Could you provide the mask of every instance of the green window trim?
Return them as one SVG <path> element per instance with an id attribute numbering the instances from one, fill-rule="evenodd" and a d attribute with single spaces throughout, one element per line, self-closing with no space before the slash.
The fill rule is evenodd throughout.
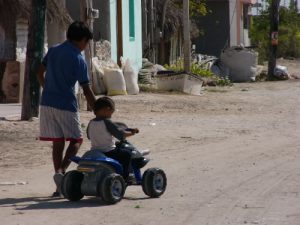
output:
<path id="1" fill-rule="evenodd" d="M 130 41 L 135 41 L 135 7 L 134 0 L 129 0 L 129 35 Z"/>

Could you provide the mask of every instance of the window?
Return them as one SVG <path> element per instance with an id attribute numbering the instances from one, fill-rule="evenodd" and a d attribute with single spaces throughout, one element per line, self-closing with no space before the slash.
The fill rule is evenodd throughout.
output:
<path id="1" fill-rule="evenodd" d="M 129 31 L 130 41 L 135 41 L 135 9 L 134 0 L 129 0 Z"/>
<path id="2" fill-rule="evenodd" d="M 250 25 L 249 27 L 249 12 L 250 8 L 249 5 L 244 4 L 243 7 L 243 28 L 245 29 L 249 29 Z"/>

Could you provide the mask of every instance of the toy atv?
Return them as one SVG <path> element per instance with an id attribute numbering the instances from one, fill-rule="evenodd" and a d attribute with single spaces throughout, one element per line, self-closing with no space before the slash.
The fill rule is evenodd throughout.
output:
<path id="1" fill-rule="evenodd" d="M 160 196 L 165 192 L 167 184 L 167 179 L 164 171 L 158 168 L 151 168 L 146 170 L 142 176 L 141 170 L 150 160 L 146 159 L 142 153 L 135 149 L 135 147 L 125 140 L 118 143 L 117 148 L 126 148 L 132 152 L 131 169 L 132 167 L 130 178 L 125 183 L 123 176 L 123 167 L 119 162 L 113 159 L 109 158 L 99 151 L 92 150 L 87 152 L 81 157 L 74 157 L 70 160 L 78 164 L 77 170 L 71 171 L 65 174 L 61 184 L 61 190 L 64 197 L 71 201 L 78 201 L 85 196 L 99 196 L 106 204 L 114 204 L 122 200 L 127 186 L 134 185 L 140 185 L 146 195 L 152 198 L 156 198 Z"/>

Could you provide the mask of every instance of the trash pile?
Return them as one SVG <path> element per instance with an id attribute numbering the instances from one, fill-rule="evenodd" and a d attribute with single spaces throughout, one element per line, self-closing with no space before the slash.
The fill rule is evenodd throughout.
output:
<path id="1" fill-rule="evenodd" d="M 287 67 L 279 65 L 278 65 L 275 67 L 274 76 L 280 80 L 286 80 L 291 79 L 291 76 L 288 71 Z"/>
<path id="2" fill-rule="evenodd" d="M 235 46 L 224 49 L 221 54 L 219 59 L 214 56 L 210 56 L 198 54 L 193 54 L 193 60 L 196 64 L 202 68 L 210 71 L 214 74 L 219 77 L 228 79 L 232 82 L 251 82 L 255 81 L 257 76 L 261 73 L 262 69 L 258 64 L 258 53 L 249 47 L 239 46 Z"/>
<path id="3" fill-rule="evenodd" d="M 143 59 L 143 66 L 139 73 L 139 82 L 141 85 L 145 85 L 154 89 L 162 91 L 175 91 L 182 92 L 187 94 L 196 95 L 200 95 L 201 89 L 202 89 L 203 81 L 200 77 L 192 74 L 188 74 L 181 71 L 180 72 L 171 70 L 168 70 L 164 67 L 158 64 L 153 64 L 147 59 Z"/>
<path id="4" fill-rule="evenodd" d="M 148 84 L 152 85 L 156 84 L 156 76 L 159 71 L 163 71 L 167 70 L 162 66 L 157 64 L 154 64 L 147 59 L 145 58 L 143 58 L 142 63 L 142 68 L 140 69 L 138 77 L 139 77 L 138 80 L 140 84 Z"/>
<path id="5" fill-rule="evenodd" d="M 93 70 L 93 91 L 97 94 L 106 94 L 110 96 L 119 95 L 125 95 L 130 94 L 134 95 L 139 93 L 138 79 L 138 75 L 132 66 L 130 59 L 125 60 L 125 61 L 121 59 L 122 65 L 121 69 L 111 58 L 111 46 L 109 41 L 96 42 L 96 53 L 97 57 L 92 58 Z"/>

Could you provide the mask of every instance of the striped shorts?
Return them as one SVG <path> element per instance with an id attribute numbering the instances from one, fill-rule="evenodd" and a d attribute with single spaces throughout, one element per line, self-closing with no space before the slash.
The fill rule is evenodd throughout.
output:
<path id="1" fill-rule="evenodd" d="M 82 132 L 80 123 L 79 112 L 73 112 L 57 109 L 52 107 L 44 106 L 40 106 L 40 140 L 45 141 L 57 141 L 55 142 L 64 141 L 71 141 L 82 142 Z"/>

